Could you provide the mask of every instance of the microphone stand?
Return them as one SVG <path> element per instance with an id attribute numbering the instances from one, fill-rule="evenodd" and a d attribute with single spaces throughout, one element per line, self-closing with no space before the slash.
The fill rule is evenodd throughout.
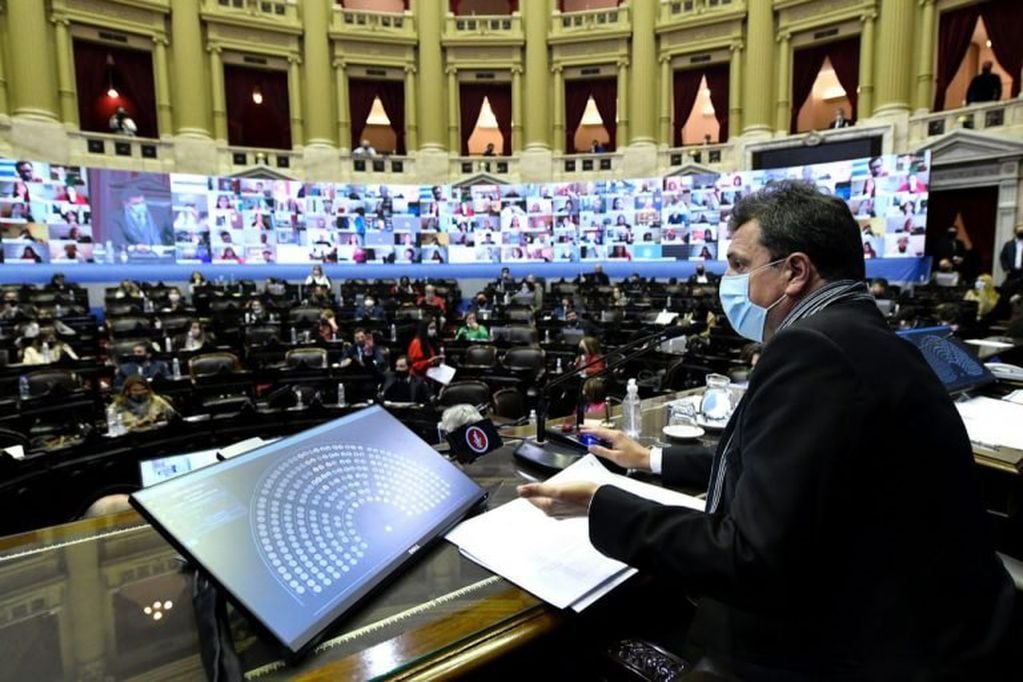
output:
<path id="1" fill-rule="evenodd" d="M 546 423 L 550 394 L 553 389 L 583 374 L 589 368 L 601 362 L 603 358 L 599 357 L 550 381 L 540 390 L 537 405 L 537 426 L 535 439 L 525 439 L 513 454 L 517 457 L 545 469 L 561 470 L 574 463 L 588 452 L 588 447 L 576 440 L 554 431 L 547 430 Z M 616 349 L 616 353 L 626 352 L 621 358 L 605 366 L 605 368 L 592 376 L 602 376 L 654 349 L 664 340 L 683 335 L 683 328 L 676 326 L 672 326 L 630 342 Z"/>

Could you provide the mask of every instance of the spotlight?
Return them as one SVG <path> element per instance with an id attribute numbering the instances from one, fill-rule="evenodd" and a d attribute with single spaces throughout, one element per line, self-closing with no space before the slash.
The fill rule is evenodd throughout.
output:
<path id="1" fill-rule="evenodd" d="M 252 94 L 252 100 L 256 105 L 262 104 L 263 100 L 263 96 L 260 88 L 258 86 L 253 89 Z"/>
<path id="2" fill-rule="evenodd" d="M 114 87 L 110 87 L 107 91 L 106 95 L 110 98 L 115 99 L 119 97 L 119 93 L 118 92 Z"/>

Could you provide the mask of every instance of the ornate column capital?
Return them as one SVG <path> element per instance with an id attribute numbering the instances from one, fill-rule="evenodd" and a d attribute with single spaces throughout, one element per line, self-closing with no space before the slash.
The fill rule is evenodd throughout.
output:
<path id="1" fill-rule="evenodd" d="M 741 52 L 744 50 L 745 46 L 743 41 L 739 40 L 730 44 L 729 47 L 730 52 L 735 53 Z"/>
<path id="2" fill-rule="evenodd" d="M 343 69 L 347 68 L 347 60 L 339 58 L 334 58 L 331 63 L 332 68 L 339 69 Z"/>
<path id="3" fill-rule="evenodd" d="M 458 70 L 457 66 L 453 65 L 447 65 L 444 70 L 445 75 L 457 75 Z"/>
<path id="4" fill-rule="evenodd" d="M 929 5 L 933 5 L 935 4 L 935 0 L 919 0 L 919 4 L 921 7 L 925 7 Z"/>
<path id="5" fill-rule="evenodd" d="M 165 47 L 169 46 L 170 42 L 168 37 L 165 35 L 153 35 L 151 38 L 154 45 L 161 45 Z"/>
<path id="6" fill-rule="evenodd" d="M 671 62 L 674 56 L 669 54 L 667 55 L 660 55 L 658 58 L 658 62 L 662 65 L 666 64 Z"/>
<path id="7" fill-rule="evenodd" d="M 874 22 L 877 18 L 877 11 L 869 11 L 862 14 L 859 18 L 862 23 Z"/>
<path id="8" fill-rule="evenodd" d="M 518 63 L 513 63 L 510 67 L 510 71 L 512 74 L 516 74 L 520 75 L 524 73 L 524 68 L 522 64 Z"/>
<path id="9" fill-rule="evenodd" d="M 550 68 L 550 72 L 556 74 L 561 74 L 564 70 L 564 66 L 560 63 L 555 63 L 557 64 L 552 64 Z"/>
<path id="10" fill-rule="evenodd" d="M 296 54 L 288 54 L 287 59 L 289 65 L 302 65 L 302 59 L 300 55 Z"/>
<path id="11" fill-rule="evenodd" d="M 214 42 L 208 42 L 206 46 L 206 50 L 208 53 L 220 55 L 223 51 L 223 46 L 218 43 Z"/>
<path id="12" fill-rule="evenodd" d="M 409 74 L 414 74 L 418 73 L 418 69 L 414 63 L 406 63 L 403 68 L 404 73 Z"/>
<path id="13" fill-rule="evenodd" d="M 66 28 L 70 27 L 71 21 L 68 16 L 61 14 L 55 14 L 50 15 L 50 22 L 54 25 L 61 25 Z"/>
<path id="14" fill-rule="evenodd" d="M 628 67 L 630 65 L 630 61 L 628 57 L 621 57 L 616 61 L 616 65 L 619 70 L 624 67 Z"/>
<path id="15" fill-rule="evenodd" d="M 792 37 L 790 32 L 786 31 L 778 34 L 776 38 L 777 42 L 782 43 L 790 42 Z"/>

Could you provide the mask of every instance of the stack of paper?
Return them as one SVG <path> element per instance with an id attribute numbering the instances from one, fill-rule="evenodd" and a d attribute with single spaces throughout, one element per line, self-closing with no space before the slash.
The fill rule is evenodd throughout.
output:
<path id="1" fill-rule="evenodd" d="M 559 519 L 549 517 L 524 499 L 516 499 L 489 512 L 464 522 L 448 533 L 447 539 L 459 547 L 465 556 L 557 607 L 580 611 L 634 574 L 635 570 L 598 552 L 590 543 L 587 517 Z M 584 480 L 610 484 L 659 503 L 704 511 L 705 503 L 700 499 L 610 473 L 593 455 L 588 455 L 548 480 L 552 483 Z"/>
<path id="2" fill-rule="evenodd" d="M 970 440 L 974 443 L 994 448 L 1009 448 L 1023 451 L 1023 430 L 1018 426 L 1023 420 L 1023 405 L 1007 401 L 983 397 L 978 397 L 955 404 L 967 429 Z"/>

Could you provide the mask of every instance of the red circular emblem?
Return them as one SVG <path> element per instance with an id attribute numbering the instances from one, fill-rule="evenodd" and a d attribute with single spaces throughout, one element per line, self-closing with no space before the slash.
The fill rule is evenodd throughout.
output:
<path id="1" fill-rule="evenodd" d="M 489 439 L 484 430 L 477 426 L 472 426 L 466 430 L 465 437 L 466 443 L 470 449 L 477 453 L 483 453 L 489 448 Z"/>

